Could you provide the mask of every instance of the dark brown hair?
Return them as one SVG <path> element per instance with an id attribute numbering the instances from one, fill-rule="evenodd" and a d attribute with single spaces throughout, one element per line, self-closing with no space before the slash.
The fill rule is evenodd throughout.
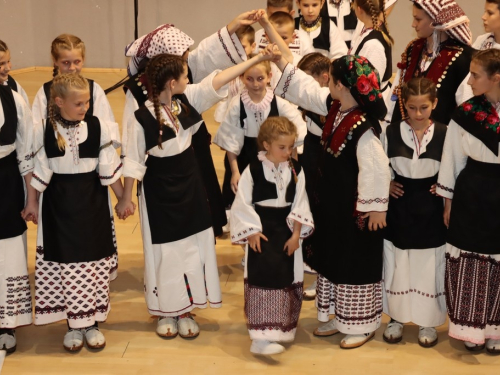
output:
<path id="1" fill-rule="evenodd" d="M 427 78 L 423 77 L 413 78 L 407 82 L 403 85 L 402 90 L 401 97 L 404 102 L 407 102 L 411 96 L 428 95 L 431 102 L 434 102 L 437 97 L 437 91 L 436 84 L 431 80 Z"/>
<path id="2" fill-rule="evenodd" d="M 500 10 L 500 0 L 486 0 L 487 4 L 488 3 L 496 4 L 499 10 Z"/>
<path id="3" fill-rule="evenodd" d="M 306 70 L 310 72 L 314 75 L 320 75 L 324 73 L 328 73 L 330 68 L 331 63 L 330 59 L 322 54 L 317 52 L 313 52 L 306 55 L 302 57 L 297 66 L 300 70 L 306 71 Z"/>
<path id="4" fill-rule="evenodd" d="M 6 44 L 6 43 L 1 40 L 0 41 L 0 52 L 7 52 L 9 50 Z"/>
<path id="5" fill-rule="evenodd" d="M 247 37 L 250 44 L 253 44 L 255 41 L 255 29 L 250 25 L 243 25 L 238 28 L 235 32 L 236 35 L 240 41 L 246 36 Z"/>
<path id="6" fill-rule="evenodd" d="M 481 65 L 486 72 L 489 78 L 495 74 L 500 73 L 500 50 L 492 48 L 492 49 L 477 51 L 473 56 L 472 61 Z"/>
<path id="7" fill-rule="evenodd" d="M 155 56 L 148 62 L 145 73 L 147 77 L 149 89 L 148 88 L 149 98 L 153 104 L 156 120 L 157 118 L 159 131 L 158 136 L 158 147 L 162 150 L 162 140 L 161 133 L 162 127 L 165 122 L 161 114 L 161 104 L 159 98 L 160 93 L 165 89 L 167 82 L 173 79 L 178 80 L 184 72 L 187 63 L 179 56 L 167 54 L 160 54 Z"/>

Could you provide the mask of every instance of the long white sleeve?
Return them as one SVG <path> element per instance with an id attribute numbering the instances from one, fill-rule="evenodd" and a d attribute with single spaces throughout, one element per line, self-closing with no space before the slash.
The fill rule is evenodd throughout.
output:
<path id="1" fill-rule="evenodd" d="M 358 182 L 358 191 L 357 210 L 361 212 L 379 211 L 387 211 L 389 198 L 389 192 L 391 177 L 389 162 L 382 145 L 380 141 L 371 130 L 367 130 L 359 139 L 356 152 L 359 167 Z"/>

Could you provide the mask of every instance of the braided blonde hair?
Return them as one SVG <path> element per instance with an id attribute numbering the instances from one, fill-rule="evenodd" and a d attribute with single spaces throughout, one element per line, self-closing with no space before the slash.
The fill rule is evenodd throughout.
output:
<path id="1" fill-rule="evenodd" d="M 55 101 L 56 97 L 63 99 L 67 98 L 70 93 L 74 91 L 85 91 L 89 92 L 89 85 L 87 80 L 79 74 L 67 73 L 69 74 L 59 74 L 53 79 L 50 91 L 50 97 L 48 105 L 48 121 L 52 126 L 57 137 L 57 145 L 60 150 L 64 150 L 66 145 L 65 140 L 59 132 L 57 126 L 56 115 L 60 115 L 60 110 Z"/>
<path id="2" fill-rule="evenodd" d="M 161 104 L 159 98 L 160 93 L 165 89 L 168 82 L 173 79 L 178 80 L 184 72 L 186 62 L 179 56 L 167 54 L 161 54 L 152 58 L 148 63 L 146 70 L 146 74 L 148 82 L 150 99 L 153 104 L 156 119 L 158 122 L 159 131 L 158 138 L 158 147 L 162 150 L 162 126 L 164 125 L 165 121 L 161 113 Z M 184 106 L 183 109 L 188 110 Z"/>
<path id="3" fill-rule="evenodd" d="M 82 59 L 85 59 L 85 45 L 83 41 L 79 38 L 71 34 L 61 34 L 52 41 L 51 48 L 51 55 L 55 63 L 60 57 L 60 50 L 66 50 L 70 51 L 74 49 L 78 49 L 81 51 Z M 53 72 L 53 78 L 58 74 L 58 68 L 54 63 Z"/>
<path id="4" fill-rule="evenodd" d="M 373 25 L 373 29 L 381 32 L 384 38 L 389 45 L 391 45 L 394 43 L 394 39 L 392 37 L 389 33 L 386 17 L 385 0 L 355 0 L 355 6 L 359 6 L 363 11 L 371 16 L 372 21 Z M 379 17 L 382 13 L 383 19 L 382 27 L 379 26 Z"/>

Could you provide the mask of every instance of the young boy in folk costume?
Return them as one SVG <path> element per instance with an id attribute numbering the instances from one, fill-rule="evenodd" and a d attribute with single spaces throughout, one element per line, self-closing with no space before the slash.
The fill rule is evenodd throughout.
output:
<path id="1" fill-rule="evenodd" d="M 310 39 L 311 38 L 300 38 L 298 34 L 298 30 L 295 30 L 295 21 L 293 21 L 294 12 L 293 5 L 294 0 L 268 0 L 267 3 L 266 13 L 270 20 L 274 13 L 286 13 L 292 18 L 292 30 L 290 40 L 285 40 L 289 46 L 291 52 L 300 56 L 304 56 L 306 54 L 314 52 L 314 48 Z M 257 44 L 254 53 L 258 53 L 258 51 L 265 48 L 270 42 L 265 30 L 261 29 L 256 32 L 256 40 Z"/>
<path id="2" fill-rule="evenodd" d="M 305 189 L 305 178 L 300 165 L 290 157 L 297 137 L 297 127 L 285 117 L 270 117 L 261 126 L 258 135 L 259 148 L 266 150 L 258 152 L 258 158 L 254 157 L 242 174 L 233 206 L 231 210 L 231 242 L 236 243 L 247 243 L 245 267 L 245 311 L 249 333 L 252 340 L 250 351 L 256 354 L 277 354 L 284 351 L 284 347 L 277 342 L 293 342 L 302 303 L 303 276 L 301 240 L 312 233 L 314 226 Z"/>
<path id="3" fill-rule="evenodd" d="M 399 69 L 394 80 L 394 86 L 392 96 L 385 99 L 388 110 L 385 120 L 388 123 L 399 123 L 404 116 L 404 107 L 400 97 L 402 85 L 415 77 L 425 77 L 432 80 L 436 84 L 438 91 L 438 102 L 432 118 L 444 124 L 448 124 L 452 114 L 457 105 L 467 99 L 469 94 L 462 89 L 466 86 L 461 85 L 468 75 L 473 50 L 470 46 L 472 35 L 469 26 L 469 20 L 463 11 L 454 0 L 437 1 L 433 0 L 413 0 L 413 20 L 412 27 L 416 30 L 418 38 L 410 42 L 402 55 L 401 62 L 397 64 Z"/>
<path id="4" fill-rule="evenodd" d="M 32 178 L 33 164 L 33 129 L 31 113 L 27 104 L 18 93 L 14 91 L 8 86 L 0 85 L 0 221 L 0 349 L 10 353 L 16 351 L 17 343 L 15 331 L 17 327 L 21 327 L 32 323 L 32 310 L 31 297 L 26 255 L 27 251 L 26 225 L 25 220 L 37 223 L 38 215 L 38 203 L 35 190 L 30 184 Z"/>
<path id="5" fill-rule="evenodd" d="M 12 77 L 8 74 L 11 70 L 11 55 L 6 43 L 0 40 L 0 85 L 8 86 L 13 90 L 20 94 L 25 101 L 28 106 L 29 104 L 28 96 L 25 91 L 19 83 Z"/>
<path id="6" fill-rule="evenodd" d="M 117 198 L 121 198 L 123 191 L 121 180 L 122 164 L 112 144 L 112 140 L 108 126 L 94 116 L 87 115 L 90 99 L 89 82 L 79 74 L 57 74 L 51 84 L 48 120 L 35 125 L 34 138 L 35 159 L 32 186 L 41 193 L 35 271 L 35 324 L 42 325 L 67 319 L 68 331 L 64 336 L 63 347 L 69 351 L 79 351 L 86 340 L 88 348 L 103 348 L 106 343 L 103 333 L 98 329 L 98 322 L 106 321 L 110 308 L 110 270 L 113 266 L 113 256 L 116 252 L 113 236 L 113 225 L 110 219 L 110 205 L 108 186 L 112 188 Z"/>
<path id="7" fill-rule="evenodd" d="M 446 136 L 437 186 L 437 193 L 445 198 L 445 223 L 448 227 L 446 242 L 446 263 L 445 286 L 447 306 L 449 317 L 449 336 L 464 342 L 466 349 L 473 351 L 482 350 L 485 346 L 487 351 L 494 354 L 500 354 L 500 222 L 498 213 L 500 209 L 500 120 L 499 116 L 500 108 L 500 51 L 496 49 L 490 49 L 476 53 L 470 65 L 471 76 L 468 82 L 475 96 L 458 107 L 453 114 Z"/>
<path id="8" fill-rule="evenodd" d="M 299 30 L 298 35 L 300 39 L 310 39 L 316 52 L 320 52 L 331 59 L 339 58 L 347 53 L 347 47 L 336 25 L 329 19 L 327 15 L 322 14 L 321 10 L 326 0 L 297 0 L 298 6 L 301 12 L 301 16 L 295 19 L 296 21 L 295 28 Z"/>
<path id="9" fill-rule="evenodd" d="M 327 117 L 322 136 L 323 151 L 321 157 L 315 199 L 311 204 L 315 225 L 315 234 L 304 245 L 304 257 L 306 262 L 321 275 L 318 281 L 318 318 L 322 321 L 327 321 L 331 312 L 337 316 L 324 328 L 330 335 L 340 332 L 347 334 L 340 342 L 340 348 L 353 348 L 361 346 L 373 337 L 376 329 L 380 326 L 382 311 L 382 263 L 383 239 L 381 229 L 386 226 L 385 217 L 388 204 L 390 176 L 389 164 L 378 136 L 381 130 L 378 120 L 385 116 L 386 110 L 380 90 L 380 81 L 376 70 L 365 58 L 353 55 L 339 58 L 331 63 L 329 89 L 323 88 L 311 77 L 290 65 L 282 58 L 277 64 L 283 71 L 283 76 L 276 89 L 276 93 L 308 110 Z M 334 100 L 329 108 L 326 100 L 330 94 Z M 361 301 L 355 306 L 349 302 L 354 298 Z"/>
<path id="10" fill-rule="evenodd" d="M 246 60 L 247 56 L 244 48 L 235 33 L 238 28 L 245 25 L 250 25 L 256 22 L 255 17 L 256 10 L 241 14 L 217 32 L 201 41 L 196 49 L 190 53 L 189 48 L 195 43 L 192 39 L 180 30 L 169 24 L 162 25 L 128 45 L 126 49 L 126 56 L 131 57 L 128 68 L 130 78 L 125 84 L 126 98 L 123 119 L 123 136 L 122 157 L 127 155 L 127 125 L 134 116 L 134 112 L 148 100 L 147 81 L 144 71 L 147 60 L 159 54 L 166 53 L 184 57 L 188 64 L 188 75 L 191 83 L 198 83 L 205 78 L 215 70 L 227 68 Z M 210 149 L 211 136 L 203 122 L 199 131 L 193 136 L 192 143 L 202 174 L 209 201 L 213 227 L 215 236 L 220 236 L 227 221 L 220 189 Z"/>

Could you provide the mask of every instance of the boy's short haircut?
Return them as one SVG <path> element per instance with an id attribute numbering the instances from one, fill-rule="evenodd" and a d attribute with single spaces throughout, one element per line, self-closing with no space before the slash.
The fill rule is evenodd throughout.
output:
<path id="1" fill-rule="evenodd" d="M 255 42 L 255 29 L 250 25 L 243 25 L 238 28 L 235 32 L 236 35 L 240 41 L 246 36 L 248 40 L 249 43 L 252 44 Z"/>
<path id="2" fill-rule="evenodd" d="M 267 7 L 273 7 L 278 8 L 283 7 L 287 7 L 289 11 L 292 11 L 293 9 L 293 0 L 267 0 Z"/>
<path id="3" fill-rule="evenodd" d="M 292 29 L 296 28 L 295 27 L 295 23 L 294 19 L 289 13 L 283 12 L 275 12 L 269 17 L 269 21 L 276 27 L 279 27 L 291 25 Z"/>

